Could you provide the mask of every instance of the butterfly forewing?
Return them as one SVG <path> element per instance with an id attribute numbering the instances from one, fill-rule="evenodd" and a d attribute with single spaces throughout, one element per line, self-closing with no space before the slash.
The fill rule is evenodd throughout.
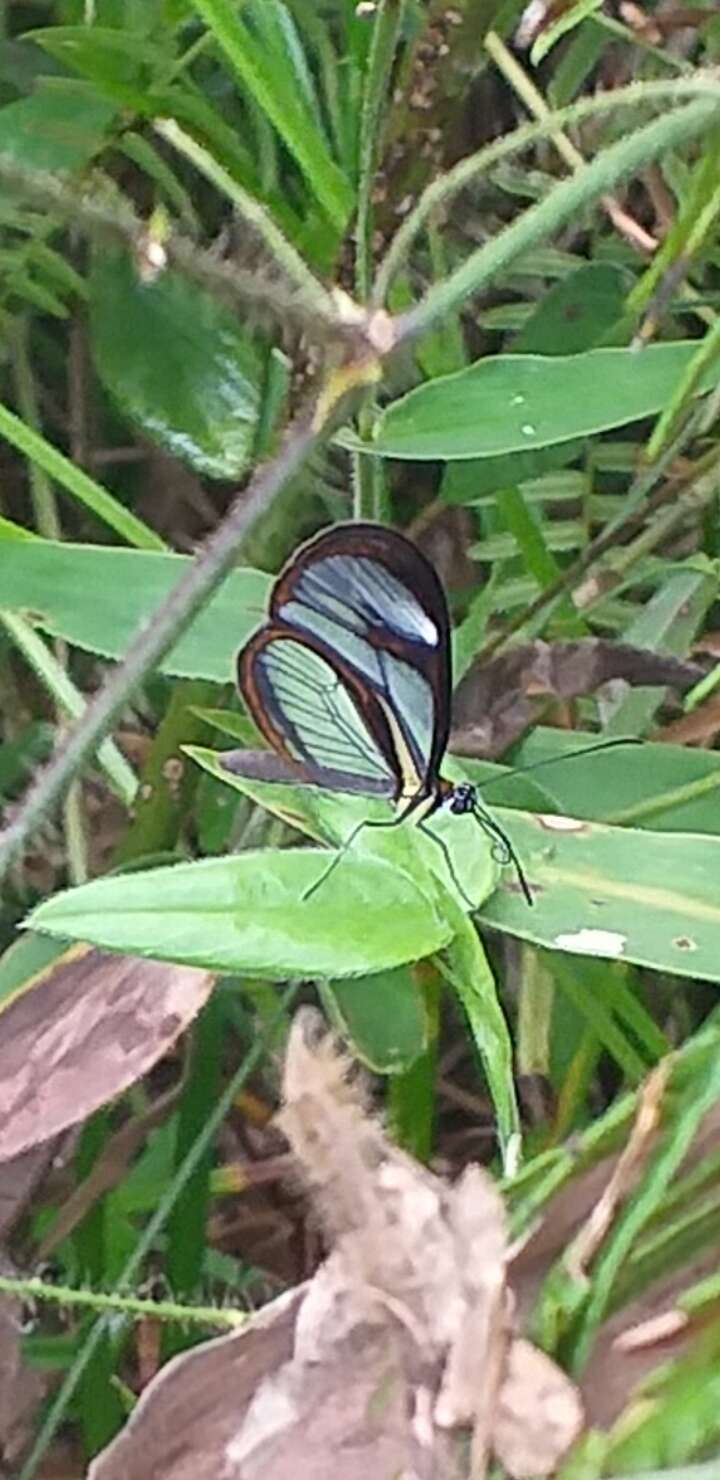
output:
<path id="1" fill-rule="evenodd" d="M 433 785 L 448 738 L 450 694 L 448 614 L 444 594 L 436 573 L 416 548 L 401 535 L 378 526 L 361 523 L 337 527 L 302 546 L 275 584 L 270 603 L 271 620 L 304 635 L 346 674 L 352 673 L 375 703 L 366 703 L 371 726 L 397 777 L 397 796 L 428 790 Z M 377 724 L 378 711 L 392 735 L 390 752 Z"/>

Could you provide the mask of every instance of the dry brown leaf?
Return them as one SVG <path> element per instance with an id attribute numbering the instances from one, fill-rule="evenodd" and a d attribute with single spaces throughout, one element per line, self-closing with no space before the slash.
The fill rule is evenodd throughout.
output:
<path id="1" fill-rule="evenodd" d="M 6 1001 L 1 1014 L 0 1059 L 0 1161 L 6 1161 L 80 1121 L 132 1084 L 163 1056 L 205 1002 L 214 980 L 210 974 L 194 968 L 107 954 L 80 945 L 53 962 Z"/>
<path id="2" fill-rule="evenodd" d="M 144 1391 L 124 1429 L 90 1465 L 86 1480 L 187 1480 L 230 1480 L 234 1472 L 228 1471 L 226 1452 L 262 1379 L 281 1365 L 291 1356 L 295 1319 L 304 1292 L 301 1288 L 268 1304 L 253 1320 L 250 1329 L 215 1339 L 171 1360 Z"/>
<path id="3" fill-rule="evenodd" d="M 535 1475 L 549 1474 L 578 1431 L 580 1404 L 575 1387 L 546 1357 L 512 1338 L 512 1300 L 506 1285 L 507 1236 L 503 1203 L 489 1175 L 471 1166 L 452 1188 L 391 1144 L 364 1104 L 361 1089 L 315 1013 L 305 1009 L 295 1020 L 288 1044 L 282 1121 L 333 1242 L 332 1252 L 307 1287 L 265 1309 L 246 1331 L 176 1361 L 149 1385 L 126 1431 L 92 1467 L 89 1480 L 189 1479 L 199 1474 L 209 1480 L 377 1480 L 404 1475 L 420 1480 L 482 1480 L 491 1454 L 502 1447 L 511 1475 L 526 1475 L 525 1409 L 549 1418 L 534 1442 Z"/>
<path id="4" fill-rule="evenodd" d="M 720 696 L 716 694 L 711 696 L 695 709 L 653 732 L 650 738 L 669 743 L 689 745 L 712 746 L 720 732 Z"/>
<path id="5" fill-rule="evenodd" d="M 481 666 L 473 665 L 462 680 L 453 698 L 453 726 L 449 750 L 460 755 L 487 757 L 499 755 L 528 729 L 549 700 L 568 700 L 591 693 L 611 679 L 622 679 L 631 685 L 669 685 L 683 689 L 699 681 L 705 671 L 698 665 L 631 645 L 598 638 L 549 642 L 539 640 L 519 646 Z"/>
<path id="6" fill-rule="evenodd" d="M 500 1461 L 517 1480 L 532 1476 L 552 1474 L 583 1428 L 583 1407 L 577 1387 L 546 1354 L 522 1338 L 515 1338 L 511 1343 L 500 1393 L 493 1434 L 494 1449 Z"/>

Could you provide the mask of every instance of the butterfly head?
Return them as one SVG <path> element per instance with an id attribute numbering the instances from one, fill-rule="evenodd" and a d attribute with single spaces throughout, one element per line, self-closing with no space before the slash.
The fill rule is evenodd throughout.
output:
<path id="1" fill-rule="evenodd" d="M 477 788 L 470 782 L 461 782 L 454 786 L 449 796 L 450 811 L 458 816 L 477 811 Z"/>

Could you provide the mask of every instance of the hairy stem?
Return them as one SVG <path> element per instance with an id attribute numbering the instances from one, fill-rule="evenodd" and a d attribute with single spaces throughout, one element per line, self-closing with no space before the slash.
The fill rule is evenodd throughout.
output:
<path id="1" fill-rule="evenodd" d="M 13 822 L 0 835 L 0 881 L 4 878 L 8 866 L 49 810 L 60 798 L 89 755 L 97 748 L 139 683 L 166 654 L 233 565 L 242 538 L 259 515 L 265 512 L 280 489 L 301 467 L 321 436 L 310 415 L 304 413 L 289 427 L 277 457 L 259 469 L 162 606 L 142 625 L 122 664 L 111 675 L 88 706 L 81 721 L 66 736 L 27 794 Z"/>

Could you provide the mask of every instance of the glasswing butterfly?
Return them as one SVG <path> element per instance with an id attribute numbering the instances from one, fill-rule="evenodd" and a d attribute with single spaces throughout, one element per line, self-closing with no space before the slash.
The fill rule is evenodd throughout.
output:
<path id="1" fill-rule="evenodd" d="M 299 547 L 279 574 L 270 594 L 268 620 L 242 648 L 237 658 L 239 692 L 272 751 L 227 752 L 222 765 L 233 774 L 274 782 L 311 785 L 333 791 L 386 799 L 395 805 L 396 816 L 391 823 L 363 822 L 356 827 L 333 862 L 308 893 L 319 887 L 362 826 L 393 826 L 413 816 L 420 825 L 444 804 L 455 814 L 472 813 L 491 838 L 497 862 L 514 864 L 526 900 L 532 905 L 532 895 L 510 841 L 480 803 L 475 785 L 468 782 L 454 784 L 439 774 L 450 730 L 451 696 L 450 622 L 444 589 L 432 565 L 406 536 L 369 521 L 335 525 Z M 427 832 L 443 850 L 452 874 L 452 865 L 441 838 Z"/>

